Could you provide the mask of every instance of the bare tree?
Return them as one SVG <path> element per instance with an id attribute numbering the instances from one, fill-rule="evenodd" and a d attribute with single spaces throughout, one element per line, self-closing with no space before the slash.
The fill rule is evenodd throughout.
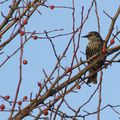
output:
<path id="1" fill-rule="evenodd" d="M 105 106 L 101 107 L 102 91 L 102 86 L 103 74 L 102 70 L 104 69 L 108 70 L 110 66 L 114 63 L 119 63 L 120 61 L 118 57 L 120 54 L 120 41 L 119 37 L 120 32 L 119 28 L 119 24 L 116 24 L 120 13 L 120 5 L 114 15 L 112 17 L 107 11 L 103 11 L 103 12 L 107 19 L 111 20 L 108 33 L 106 31 L 106 36 L 104 41 L 104 45 L 101 52 L 91 57 L 90 59 L 86 60 L 84 51 L 81 50 L 81 34 L 84 29 L 92 11 L 96 15 L 98 32 L 101 32 L 100 18 L 99 11 L 97 4 L 97 0 L 92 0 L 90 4 L 89 8 L 85 8 L 85 5 L 80 6 L 79 9 L 81 12 L 81 14 L 76 16 L 76 7 L 75 0 L 71 0 L 72 6 L 58 6 L 53 4 L 46 0 L 14 0 L 10 1 L 4 0 L 0 2 L 0 6 L 5 7 L 8 3 L 7 8 L 8 10 L 6 15 L 1 9 L 0 35 L 0 53 L 2 60 L 0 64 L 1 71 L 8 61 L 12 60 L 16 54 L 20 53 L 19 56 L 19 68 L 17 68 L 19 72 L 19 78 L 17 88 L 14 88 L 15 94 L 14 98 L 11 98 L 11 95 L 0 95 L 1 99 L 3 102 L 0 106 L 0 112 L 9 113 L 8 120 L 20 120 L 24 118 L 30 118 L 35 120 L 42 119 L 48 120 L 46 119 L 54 120 L 59 119 L 64 120 L 68 119 L 75 120 L 82 119 L 84 120 L 88 117 L 92 115 L 97 115 L 97 120 L 100 120 L 100 113 L 108 108 L 112 109 L 120 118 L 120 112 L 115 109 L 120 107 L 120 105 L 112 105 L 108 103 Z M 44 75 L 43 79 L 38 82 L 37 88 L 39 88 L 38 92 L 33 92 L 34 90 L 29 93 L 29 98 L 26 94 L 20 101 L 18 97 L 22 88 L 20 84 L 24 81 L 23 76 L 23 69 L 24 65 L 29 65 L 27 60 L 23 56 L 26 45 L 30 43 L 30 40 L 34 40 L 38 41 L 44 39 L 50 43 L 50 47 L 52 47 L 52 51 L 54 55 L 55 60 L 53 68 L 48 73 L 43 67 L 41 70 Z M 40 9 L 45 9 L 47 8 L 53 11 L 53 10 L 57 9 L 58 10 L 64 9 L 70 12 L 71 16 L 71 22 L 72 30 L 68 32 L 64 32 L 64 28 L 57 28 L 53 30 L 46 30 L 39 32 L 35 30 L 31 31 L 26 30 L 26 26 L 29 27 L 28 23 L 31 17 L 35 15 L 36 13 L 40 15 L 43 14 Z M 65 98 L 70 95 L 75 96 L 79 89 L 88 89 L 84 86 L 91 87 L 91 84 L 87 84 L 86 80 L 94 74 L 88 74 L 89 69 L 101 61 L 97 58 L 92 64 L 87 64 L 91 59 L 95 59 L 98 55 L 106 58 L 105 63 L 98 68 L 96 72 L 100 71 L 100 75 L 99 82 L 96 86 L 95 90 L 91 92 L 89 97 L 80 104 L 75 110 L 69 102 L 69 99 Z M 67 39 L 67 43 L 65 47 L 62 52 L 58 52 L 53 39 L 59 40 L 63 38 Z M 88 106 L 92 107 L 91 101 L 98 92 L 99 96 L 97 99 L 98 103 L 96 111 L 91 111 L 85 110 L 85 107 Z M 15 45 L 14 51 L 10 51 L 10 53 L 6 58 L 3 56 L 6 56 L 5 49 L 10 49 L 9 46 L 10 44 L 14 44 L 15 39 L 19 39 L 17 47 Z M 76 20 L 79 15 L 79 19 L 80 17 L 79 25 L 76 25 Z M 67 60 L 69 59 L 70 63 L 69 66 Z M 85 9 L 87 9 L 87 13 L 84 13 Z M 8 81 L 7 85 L 8 84 L 12 82 L 13 81 Z M 112 45 L 117 41 L 117 42 L 113 47 Z M 68 54 L 72 51 L 71 55 Z M 66 107 L 64 110 L 64 105 Z M 27 90 L 27 84 L 26 87 Z"/>

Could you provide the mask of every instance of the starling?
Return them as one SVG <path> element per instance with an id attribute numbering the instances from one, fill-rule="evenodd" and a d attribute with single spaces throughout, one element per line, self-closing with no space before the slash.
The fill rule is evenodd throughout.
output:
<path id="1" fill-rule="evenodd" d="M 89 41 L 87 46 L 86 49 L 86 57 L 87 61 L 88 59 L 96 54 L 100 53 L 102 49 L 104 41 L 103 40 L 99 33 L 95 31 L 92 31 L 90 32 L 86 35 L 82 37 L 88 38 L 88 42 Z M 100 62 L 96 64 L 89 70 L 89 74 L 94 74 L 92 75 L 88 78 L 87 84 L 88 84 L 92 83 L 97 84 L 97 72 L 96 72 L 98 68 L 100 65 L 101 63 L 102 65 L 104 60 L 100 60 Z M 92 59 L 88 61 L 88 65 L 95 61 L 95 59 Z"/>

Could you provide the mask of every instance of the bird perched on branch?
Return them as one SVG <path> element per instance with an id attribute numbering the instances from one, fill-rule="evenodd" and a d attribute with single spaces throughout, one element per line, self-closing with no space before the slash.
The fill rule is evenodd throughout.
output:
<path id="1" fill-rule="evenodd" d="M 100 53 L 102 50 L 103 44 L 104 42 L 102 38 L 99 33 L 95 31 L 92 31 L 90 32 L 86 35 L 81 37 L 88 38 L 88 44 L 86 48 L 86 58 L 87 60 L 96 54 Z M 88 79 L 87 84 L 88 84 L 92 83 L 97 84 L 97 74 L 96 70 L 97 72 L 99 65 L 100 67 L 100 63 L 102 65 L 104 62 L 104 60 L 100 60 L 100 62 L 96 64 L 91 68 L 89 69 L 89 73 L 90 77 Z M 100 56 L 99 54 L 96 58 L 95 60 L 95 58 L 88 61 L 88 65 L 89 65 L 94 62 L 94 61 L 100 57 Z M 91 74 L 93 75 L 90 75 Z"/>

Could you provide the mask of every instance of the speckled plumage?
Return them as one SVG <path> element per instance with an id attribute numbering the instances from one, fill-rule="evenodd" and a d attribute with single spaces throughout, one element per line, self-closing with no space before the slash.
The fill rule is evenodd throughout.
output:
<path id="1" fill-rule="evenodd" d="M 103 45 L 103 41 L 104 42 L 101 37 L 99 33 L 95 31 L 91 31 L 93 32 L 89 32 L 86 36 L 82 36 L 88 38 L 88 42 L 89 41 L 87 46 L 86 49 L 86 59 L 89 60 L 88 59 L 96 54 L 100 53 L 102 49 Z M 88 84 L 92 82 L 92 83 L 96 84 L 97 82 L 97 74 L 96 70 L 97 70 L 99 65 L 96 64 L 96 65 L 89 70 L 89 74 L 93 74 L 93 75 L 89 77 L 87 82 Z M 89 62 L 88 60 L 88 65 L 95 61 L 95 59 L 91 59 Z"/>

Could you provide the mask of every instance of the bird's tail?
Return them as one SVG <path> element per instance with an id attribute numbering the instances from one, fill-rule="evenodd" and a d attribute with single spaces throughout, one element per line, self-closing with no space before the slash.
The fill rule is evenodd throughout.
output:
<path id="1" fill-rule="evenodd" d="M 87 84 L 94 83 L 92 84 L 97 84 L 97 73 L 94 74 L 88 78 Z M 91 74 L 91 71 L 90 72 Z"/>

